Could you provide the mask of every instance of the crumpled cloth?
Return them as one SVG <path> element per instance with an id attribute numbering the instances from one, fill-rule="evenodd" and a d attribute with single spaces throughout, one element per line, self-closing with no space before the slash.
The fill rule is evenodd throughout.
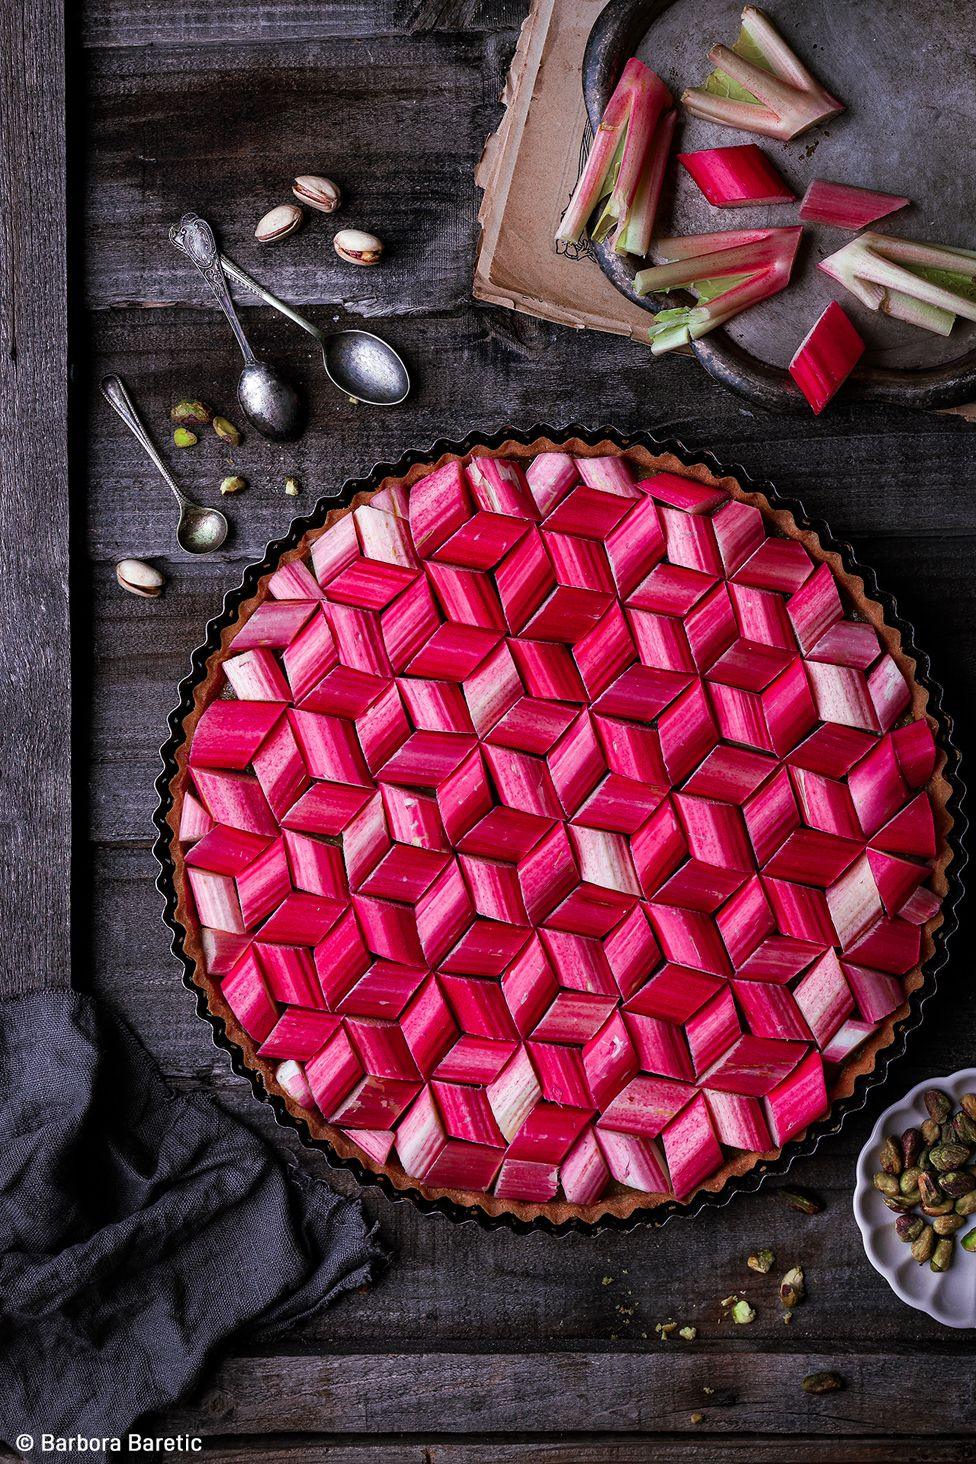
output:
<path id="1" fill-rule="evenodd" d="M 42 990 L 0 1002 L 0 1438 L 12 1445 L 19 1434 L 67 1436 L 121 1437 L 141 1415 L 167 1406 L 191 1388 L 211 1359 L 246 1327 L 281 1332 L 368 1280 L 384 1254 L 360 1207 L 280 1159 L 264 1140 L 205 1097 L 172 1091 L 135 1035 L 104 1006 L 72 990 Z"/>

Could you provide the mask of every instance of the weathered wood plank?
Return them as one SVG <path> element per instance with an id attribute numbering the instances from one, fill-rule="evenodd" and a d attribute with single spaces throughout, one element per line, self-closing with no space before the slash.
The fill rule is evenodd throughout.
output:
<path id="1" fill-rule="evenodd" d="M 209 1438 L 206 1457 L 210 1464 L 317 1464 L 584 1464 L 704 1464 L 723 1464 L 726 1459 L 751 1464 L 839 1464 L 892 1464 L 891 1439 L 825 1439 L 815 1436 L 769 1439 L 725 1437 L 702 1440 L 673 1436 L 655 1441 L 629 1438 L 614 1440 L 587 1435 L 545 1442 L 509 1442 L 505 1439 L 452 1441 L 407 1442 L 396 1436 L 376 1443 L 333 1442 L 319 1437 L 307 1443 L 271 1444 L 256 1440 L 236 1440 L 228 1446 Z M 907 1464 L 956 1464 L 976 1459 L 976 1443 L 942 1437 L 906 1448 L 900 1440 L 899 1458 Z"/>
<path id="2" fill-rule="evenodd" d="M 243 37 L 251 41 L 270 42 L 384 36 L 409 30 L 492 31 L 519 26 L 527 10 L 527 0 L 412 0 L 411 4 L 389 0 L 283 0 L 270 6 L 263 0 L 242 0 L 217 6 L 196 0 L 164 13 L 154 0 L 103 0 L 99 5 L 89 4 L 84 10 L 83 43 L 92 48 L 149 46 L 159 47 L 238 43 Z"/>
<path id="3" fill-rule="evenodd" d="M 172 1410 L 165 1417 L 174 1431 L 194 1427 L 205 1433 L 246 1434 L 274 1429 L 279 1434 L 323 1428 L 360 1435 L 470 1433 L 473 1425 L 496 1433 L 545 1434 L 552 1432 L 725 1435 L 731 1431 L 783 1438 L 798 1431 L 826 1438 L 873 1432 L 892 1439 L 938 1437 L 951 1418 L 955 1434 L 970 1435 L 976 1422 L 971 1375 L 936 1353 L 899 1357 L 874 1350 L 774 1353 L 753 1346 L 676 1351 L 542 1353 L 496 1352 L 489 1356 L 450 1353 L 232 1358 L 224 1364 L 198 1404 Z M 847 1378 L 846 1391 L 815 1397 L 802 1392 L 802 1376 L 830 1366 Z M 691 1414 L 701 1412 L 702 1423 L 691 1423 Z"/>
<path id="4" fill-rule="evenodd" d="M 64 980 L 70 953 L 71 818 L 70 813 L 71 642 L 68 613 L 67 359 L 64 37 L 62 5 L 55 0 L 39 0 L 31 7 L 5 6 L 0 14 L 0 278 L 0 442 L 3 446 L 3 470 L 0 474 L 0 662 L 3 666 L 0 847 L 0 927 L 4 932 L 5 990 Z"/>
<path id="5" fill-rule="evenodd" d="M 291 302 L 337 302 L 361 316 L 400 315 L 455 308 L 469 299 L 478 195 L 464 159 L 476 157 L 496 115 L 501 72 L 479 39 L 417 35 L 283 44 L 272 49 L 252 42 L 230 46 L 174 47 L 97 51 L 90 53 L 86 258 L 86 292 L 91 306 L 213 302 L 195 271 L 167 240 L 168 227 L 189 207 L 208 216 L 229 254 Z M 291 199 L 291 178 L 309 172 L 332 176 L 345 193 L 341 213 L 329 218 L 310 211 L 302 231 L 272 246 L 259 246 L 252 235 L 259 218 L 273 204 Z M 371 229 L 387 244 L 382 264 L 364 269 L 341 262 L 331 246 L 332 235 L 343 225 Z"/>

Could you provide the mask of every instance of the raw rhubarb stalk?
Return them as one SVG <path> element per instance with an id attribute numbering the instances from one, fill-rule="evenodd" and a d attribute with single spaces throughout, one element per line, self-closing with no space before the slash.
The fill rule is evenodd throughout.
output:
<path id="1" fill-rule="evenodd" d="M 867 231 L 821 262 L 818 266 L 871 309 L 943 335 L 950 334 L 956 315 L 976 321 L 976 251 L 931 244 Z"/>
<path id="2" fill-rule="evenodd" d="M 845 109 L 841 103 L 827 92 L 781 38 L 767 17 L 755 7 L 746 6 L 742 13 L 740 35 L 731 49 L 718 43 L 708 52 L 717 69 L 708 77 L 704 87 L 686 90 L 681 101 L 693 115 L 737 129 L 788 140 Z"/>
<path id="3" fill-rule="evenodd" d="M 699 304 L 660 311 L 649 332 L 653 354 L 660 354 L 700 338 L 745 310 L 781 291 L 788 284 L 802 228 L 786 228 L 748 231 L 735 231 L 661 240 L 658 247 L 666 262 L 638 272 L 634 284 L 637 295 L 686 287 L 694 293 Z"/>
<path id="4" fill-rule="evenodd" d="M 671 94 L 655 73 L 634 58 L 628 61 L 598 126 L 587 161 L 556 235 L 557 242 L 577 243 L 598 205 L 601 211 L 592 227 L 593 237 L 603 239 L 613 233 L 614 249 L 643 256 L 647 254 L 674 124 Z"/>
<path id="5" fill-rule="evenodd" d="M 677 154 L 678 160 L 691 176 L 709 203 L 717 207 L 733 207 L 754 204 L 789 203 L 795 201 L 795 195 L 760 149 L 754 143 Z"/>
<path id="6" fill-rule="evenodd" d="M 802 199 L 798 215 L 801 220 L 821 223 L 855 232 L 909 204 L 908 198 L 873 191 L 851 185 L 831 182 L 823 179 L 815 179 L 809 185 Z"/>
<path id="7" fill-rule="evenodd" d="M 864 351 L 865 344 L 841 306 L 831 300 L 802 341 L 789 364 L 789 373 L 816 415 L 820 414 L 853 370 Z"/>

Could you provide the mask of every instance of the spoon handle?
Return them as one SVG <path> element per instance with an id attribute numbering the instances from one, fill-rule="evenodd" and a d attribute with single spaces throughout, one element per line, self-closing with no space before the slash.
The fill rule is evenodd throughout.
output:
<path id="1" fill-rule="evenodd" d="M 273 308 L 299 326 L 316 339 L 321 345 L 324 341 L 324 333 L 290 306 L 269 292 L 225 255 L 221 253 L 220 261 L 226 274 L 251 291 Z"/>
<path id="2" fill-rule="evenodd" d="M 116 375 L 107 375 L 101 379 L 100 385 L 103 395 L 135 437 L 152 461 L 182 507 L 189 502 L 178 486 L 152 441 L 121 379 Z"/>
<path id="3" fill-rule="evenodd" d="M 246 363 L 253 364 L 256 358 L 241 325 L 228 288 L 214 234 L 209 224 L 197 214 L 185 214 L 178 224 L 170 227 L 169 236 L 172 243 L 191 260 L 211 290 L 231 326 Z"/>

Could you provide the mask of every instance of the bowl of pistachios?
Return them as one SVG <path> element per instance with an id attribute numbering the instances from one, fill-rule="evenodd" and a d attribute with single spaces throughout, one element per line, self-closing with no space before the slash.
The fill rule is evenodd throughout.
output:
<path id="1" fill-rule="evenodd" d="M 869 1260 L 903 1301 L 949 1327 L 976 1328 L 976 1068 L 966 1068 L 941 1080 L 920 1083 L 881 1115 L 858 1159 L 853 1209 Z"/>

